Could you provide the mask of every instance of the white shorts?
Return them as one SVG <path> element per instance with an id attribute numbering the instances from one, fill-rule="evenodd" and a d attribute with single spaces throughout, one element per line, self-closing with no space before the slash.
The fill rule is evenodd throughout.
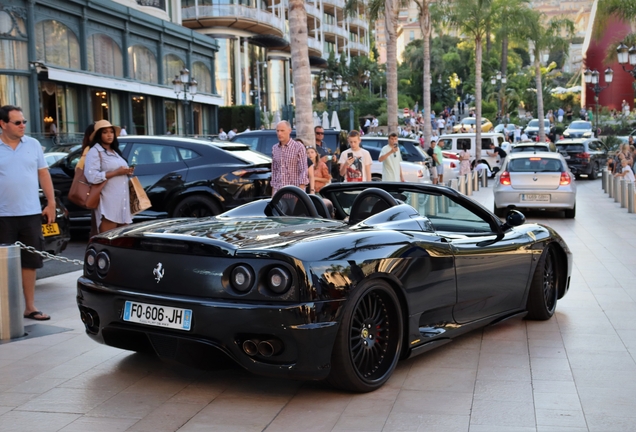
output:
<path id="1" fill-rule="evenodd" d="M 432 181 L 433 180 L 438 178 L 438 174 L 437 167 L 429 167 L 429 170 Z"/>

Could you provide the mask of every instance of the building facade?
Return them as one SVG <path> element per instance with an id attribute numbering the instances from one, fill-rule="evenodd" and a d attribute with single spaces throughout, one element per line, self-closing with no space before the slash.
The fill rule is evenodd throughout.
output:
<path id="1" fill-rule="evenodd" d="M 170 133 L 203 135 L 216 132 L 217 111 L 223 100 L 217 93 L 214 74 L 217 45 L 213 39 L 180 26 L 180 2 L 175 0 L 100 1 L 80 0 L 3 0 L 0 7 L 0 105 L 12 104 L 22 106 L 28 119 L 28 133 L 40 137 L 45 145 L 51 143 L 52 133 L 56 128 L 59 138 L 71 140 L 83 135 L 84 128 L 94 121 L 106 119 L 117 125 L 127 126 L 128 133 L 145 135 Z M 172 81 L 186 67 L 198 82 L 198 91 L 192 100 L 184 100 L 184 94 L 175 94 Z"/>
<path id="2" fill-rule="evenodd" d="M 278 111 L 294 102 L 291 75 L 291 59 L 287 0 L 182 0 L 181 16 L 183 25 L 215 39 L 219 47 L 215 73 L 215 86 L 225 105 L 256 104 L 262 110 L 270 112 Z M 346 58 L 369 54 L 370 41 L 369 26 L 365 10 L 366 2 L 361 2 L 357 13 L 350 15 L 345 13 L 345 0 L 307 0 L 306 5 L 308 24 L 308 49 L 313 73 L 318 73 L 332 52 L 338 57 L 344 53 Z"/>

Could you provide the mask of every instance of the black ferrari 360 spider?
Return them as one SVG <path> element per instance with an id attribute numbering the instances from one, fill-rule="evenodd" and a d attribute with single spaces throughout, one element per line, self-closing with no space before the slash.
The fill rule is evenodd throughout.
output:
<path id="1" fill-rule="evenodd" d="M 77 303 L 88 335 L 100 343 L 135 351 L 151 351 L 162 357 L 182 362 L 212 360 L 219 350 L 253 373 L 300 379 L 326 379 L 339 388 L 363 392 L 379 388 L 389 379 L 399 359 L 411 357 L 448 342 L 462 333 L 516 316 L 546 321 L 554 314 L 557 302 L 568 291 L 573 257 L 563 239 L 549 227 L 526 223 L 522 214 L 511 210 L 504 223 L 481 205 L 451 189 L 428 184 L 376 183 L 331 184 L 321 191 L 322 197 L 308 195 L 296 187 L 285 187 L 270 199 L 255 201 L 215 217 L 200 219 L 178 218 L 131 225 L 93 237 L 87 248 L 83 275 L 78 281 Z"/>

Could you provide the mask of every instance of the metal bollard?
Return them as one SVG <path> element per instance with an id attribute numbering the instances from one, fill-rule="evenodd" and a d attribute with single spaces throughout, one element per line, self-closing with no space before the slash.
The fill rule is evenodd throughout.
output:
<path id="1" fill-rule="evenodd" d="M 0 245 L 0 340 L 6 340 L 21 337 L 25 335 L 23 314 L 24 310 L 24 300 L 22 286 L 22 279 L 20 253 L 20 248 L 15 245 Z"/>
<path id="2" fill-rule="evenodd" d="M 628 198 L 627 203 L 628 213 L 634 213 L 635 209 L 634 208 L 634 184 L 633 182 L 629 182 L 627 186 L 627 190 Z"/>
<path id="3" fill-rule="evenodd" d="M 467 194 L 466 187 L 466 180 L 465 175 L 462 175 L 458 177 L 458 185 L 459 189 L 458 190 L 459 192 L 465 195 Z"/>
<path id="4" fill-rule="evenodd" d="M 611 198 L 613 198 L 614 191 L 613 187 L 614 183 L 613 181 L 613 177 L 609 172 L 608 174 L 607 184 L 608 192 L 608 196 Z"/>
<path id="5" fill-rule="evenodd" d="M 473 192 L 473 185 L 469 174 L 466 177 L 466 195 L 468 196 L 472 196 Z"/>
<path id="6" fill-rule="evenodd" d="M 455 190 L 458 191 L 458 179 L 451 179 L 450 182 L 450 188 Z"/>
<path id="7" fill-rule="evenodd" d="M 426 205 L 426 215 L 429 216 L 433 216 L 437 215 L 437 205 L 436 207 L 437 202 L 434 195 L 427 195 L 428 199 Z"/>
<path id="8" fill-rule="evenodd" d="M 621 178 L 620 183 L 620 200 L 621 208 L 626 208 L 627 206 L 627 182 L 625 178 Z"/>
<path id="9" fill-rule="evenodd" d="M 622 180 L 618 177 L 615 177 L 614 180 L 613 191 L 614 189 L 614 200 L 616 203 L 620 202 L 621 191 L 620 188 L 620 180 Z"/>
<path id="10" fill-rule="evenodd" d="M 487 172 L 486 170 L 482 170 L 481 173 L 481 187 L 485 187 L 484 188 L 488 187 L 488 177 Z"/>
<path id="11" fill-rule="evenodd" d="M 478 190 L 479 192 L 479 181 L 478 172 L 476 171 L 472 171 L 471 174 L 471 176 L 473 184 L 473 191 L 477 192 Z"/>
<path id="12" fill-rule="evenodd" d="M 603 168 L 601 177 L 602 179 L 602 188 L 605 193 L 607 193 L 607 170 Z"/>
<path id="13" fill-rule="evenodd" d="M 438 212 L 441 213 L 447 213 L 449 212 L 448 207 L 448 200 L 445 196 L 441 195 L 437 197 L 437 204 Z"/>

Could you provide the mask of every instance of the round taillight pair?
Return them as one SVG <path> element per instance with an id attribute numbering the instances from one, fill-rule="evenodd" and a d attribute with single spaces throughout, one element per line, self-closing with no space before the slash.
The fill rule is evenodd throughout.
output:
<path id="1" fill-rule="evenodd" d="M 245 293 L 249 292 L 253 285 L 255 279 L 253 270 L 248 265 L 237 265 L 232 271 L 230 275 L 230 283 L 235 290 L 241 293 Z M 286 269 L 279 267 L 274 267 L 268 272 L 266 282 L 268 289 L 277 294 L 282 294 L 288 291 L 291 285 L 292 279 L 290 273 Z"/>
<path id="2" fill-rule="evenodd" d="M 100 277 L 105 277 L 109 270 L 111 262 L 108 254 L 104 251 L 98 253 L 95 249 L 91 248 L 87 250 L 85 257 L 85 266 L 88 274 L 95 272 L 95 270 Z"/>

